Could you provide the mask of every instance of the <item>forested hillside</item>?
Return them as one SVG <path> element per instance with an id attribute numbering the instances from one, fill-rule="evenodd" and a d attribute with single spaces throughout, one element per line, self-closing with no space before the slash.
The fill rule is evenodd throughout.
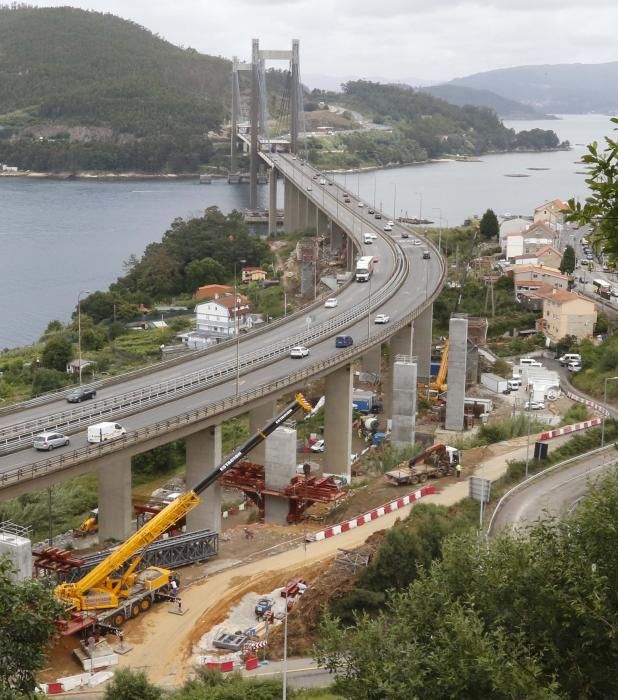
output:
<path id="1" fill-rule="evenodd" d="M 195 170 L 212 158 L 212 147 L 207 138 L 208 131 L 219 126 L 228 104 L 230 64 L 226 59 L 198 54 L 194 49 L 176 47 L 134 23 L 110 15 L 69 8 L 4 8 L 0 9 L 0 43 L 2 59 L 0 63 L 0 161 L 35 170 L 135 169 L 147 172 Z"/>

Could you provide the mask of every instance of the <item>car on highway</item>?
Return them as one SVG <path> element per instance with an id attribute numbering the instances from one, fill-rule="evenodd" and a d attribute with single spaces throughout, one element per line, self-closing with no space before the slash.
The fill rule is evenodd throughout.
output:
<path id="1" fill-rule="evenodd" d="M 524 406 L 525 410 L 541 410 L 545 409 L 545 405 L 544 402 L 540 401 L 527 401 Z"/>
<path id="2" fill-rule="evenodd" d="M 353 345 L 353 338 L 348 335 L 344 335 L 340 336 L 337 336 L 335 340 L 335 348 L 343 348 L 348 347 Z"/>
<path id="3" fill-rule="evenodd" d="M 363 208 L 364 207 L 364 203 L 361 201 L 359 201 L 357 206 L 360 208 Z"/>
<path id="4" fill-rule="evenodd" d="M 385 314 L 378 314 L 374 319 L 374 323 L 379 324 L 385 324 L 389 322 L 391 317 Z"/>
<path id="5" fill-rule="evenodd" d="M 387 223 L 387 225 L 394 226 L 394 221 L 390 220 L 388 220 Z"/>
<path id="6" fill-rule="evenodd" d="M 375 215 L 375 219 L 378 220 L 382 219 L 382 215 L 378 212 L 376 212 Z"/>
<path id="7" fill-rule="evenodd" d="M 312 191 L 312 187 L 311 185 L 307 185 L 306 189 L 308 190 L 306 191 Z"/>
<path id="8" fill-rule="evenodd" d="M 412 242 L 413 242 L 413 245 L 418 246 L 419 246 L 423 243 L 418 239 L 414 239 Z"/>
<path id="9" fill-rule="evenodd" d="M 618 297 L 618 288 L 614 288 L 616 287 L 612 288 L 611 293 L 610 293 L 612 297 Z"/>
<path id="10" fill-rule="evenodd" d="M 350 203 L 350 201 L 351 201 L 349 197 L 345 197 L 344 195 L 344 202 L 346 203 Z"/>
<path id="11" fill-rule="evenodd" d="M 74 389 L 67 393 L 65 397 L 66 401 L 70 403 L 78 403 L 82 401 L 92 399 L 96 397 L 96 390 L 91 387 L 82 386 Z"/>
<path id="12" fill-rule="evenodd" d="M 69 437 L 59 432 L 44 432 L 35 436 L 33 440 L 33 449 L 40 450 L 50 451 L 56 448 L 69 445 L 70 441 Z"/>
<path id="13" fill-rule="evenodd" d="M 315 173 L 317 174 L 314 174 L 312 179 L 315 180 L 317 180 L 319 176 L 319 174 Z"/>
<path id="14" fill-rule="evenodd" d="M 256 604 L 254 609 L 255 615 L 259 618 L 263 617 L 266 613 L 270 611 L 274 605 L 274 600 L 271 598 L 265 597 L 259 599 Z"/>
<path id="15" fill-rule="evenodd" d="M 423 249 L 422 257 L 425 261 L 426 260 L 430 259 L 430 254 L 428 250 L 426 248 L 424 251 Z"/>
<path id="16" fill-rule="evenodd" d="M 311 445 L 311 451 L 316 453 L 320 452 L 324 452 L 325 448 L 325 441 L 324 439 L 320 439 Z"/>
<path id="17" fill-rule="evenodd" d="M 338 306 L 338 299 L 336 298 L 327 298 L 324 304 L 325 309 L 326 308 L 334 308 Z"/>
<path id="18" fill-rule="evenodd" d="M 310 351 L 307 347 L 300 345 L 298 346 L 294 346 L 290 351 L 290 357 L 296 359 L 304 358 L 308 356 Z"/>
<path id="19" fill-rule="evenodd" d="M 375 210 L 371 208 L 368 209 L 368 214 L 372 215 L 375 214 Z"/>
<path id="20" fill-rule="evenodd" d="M 390 224 L 386 224 L 384 227 L 384 231 L 385 231 L 389 232 L 393 230 L 393 228 Z"/>
<path id="21" fill-rule="evenodd" d="M 328 184 L 327 183 L 326 179 L 322 178 L 321 180 L 320 178 L 320 185 L 324 186 L 324 185 Z"/>
<path id="22" fill-rule="evenodd" d="M 575 373 L 579 372 L 582 368 L 581 362 L 575 361 L 571 361 L 573 362 L 569 362 L 567 366 L 567 370 L 573 373 Z"/>
<path id="23" fill-rule="evenodd" d="M 401 234 L 401 238 L 406 239 L 410 238 L 409 237 L 409 235 L 407 231 L 403 231 Z"/>

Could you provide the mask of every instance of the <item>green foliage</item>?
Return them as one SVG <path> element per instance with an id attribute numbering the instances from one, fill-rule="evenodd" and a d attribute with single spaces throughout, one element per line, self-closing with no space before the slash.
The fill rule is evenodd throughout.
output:
<path id="1" fill-rule="evenodd" d="M 69 340 L 62 336 L 55 335 L 49 338 L 45 344 L 41 356 L 41 362 L 43 367 L 56 370 L 63 372 L 66 371 L 66 365 L 72 358 L 73 351 L 72 346 Z"/>
<path id="2" fill-rule="evenodd" d="M 465 442 L 467 448 L 493 444 L 526 434 L 530 431 L 532 433 L 538 432 L 543 429 L 544 425 L 530 414 L 530 411 L 502 419 L 489 422 L 480 426 L 478 432 Z"/>
<path id="3" fill-rule="evenodd" d="M 583 404 L 573 404 L 567 411 L 562 418 L 561 425 L 568 425 L 588 420 L 590 416 L 587 407 Z"/>
<path id="4" fill-rule="evenodd" d="M 104 696 L 104 700 L 160 700 L 163 696 L 162 691 L 157 687 L 150 683 L 143 671 L 134 671 L 129 668 L 118 669 L 114 674 L 113 678 L 106 686 Z"/>
<path id="5" fill-rule="evenodd" d="M 618 140 L 605 136 L 605 148 L 601 149 L 596 141 L 588 146 L 588 153 L 583 156 L 582 160 L 587 166 L 588 175 L 586 182 L 591 193 L 583 204 L 575 199 L 569 200 L 570 213 L 566 220 L 576 221 L 582 224 L 595 224 L 595 242 L 602 244 L 605 251 L 614 262 L 618 257 L 618 179 Z M 614 125 L 618 125 L 618 117 L 609 119 Z"/>
<path id="6" fill-rule="evenodd" d="M 617 375 L 616 369 L 618 365 L 618 334 L 614 333 L 598 345 L 594 344 L 589 340 L 585 340 L 579 345 L 578 350 L 582 357 L 582 370 L 569 378 L 573 384 L 584 392 L 600 399 L 604 399 L 605 387 L 607 390 L 607 398 L 611 403 L 618 401 L 618 382 L 609 380 L 606 384 L 604 379 Z"/>
<path id="7" fill-rule="evenodd" d="M 146 483 L 159 476 L 176 471 L 179 467 L 185 463 L 185 444 L 184 440 L 178 440 L 136 455 L 132 459 L 133 481 L 134 484 Z"/>
<path id="8" fill-rule="evenodd" d="M 24 697 L 33 697 L 36 684 L 35 674 L 45 666 L 47 646 L 56 631 L 54 623 L 63 613 L 63 608 L 55 599 L 52 592 L 40 582 L 34 579 L 16 583 L 11 574 L 12 564 L 3 557 L 0 561 L 0 618 L 2 622 L 0 633 L 0 694 L 1 698 Z"/>
<path id="9" fill-rule="evenodd" d="M 186 265 L 185 274 L 187 281 L 187 291 L 196 290 L 198 287 L 209 284 L 221 284 L 225 282 L 226 278 L 226 270 L 218 261 L 210 257 L 207 257 L 200 260 L 193 260 Z"/>
<path id="10" fill-rule="evenodd" d="M 110 15 L 69 8 L 36 8 L 21 6 L 16 9 L 0 8 L 0 42 L 7 53 L 0 74 L 0 92 L 3 96 L 1 123 L 8 127 L 0 139 L 0 161 L 12 163 L 22 168 L 44 171 L 65 170 L 115 170 L 151 172 L 196 172 L 213 157 L 213 147 L 206 134 L 218 127 L 229 103 L 229 61 L 174 46 L 134 23 Z"/>
<path id="11" fill-rule="evenodd" d="M 480 228 L 479 230 L 482 238 L 486 240 L 494 240 L 498 238 L 500 228 L 497 216 L 492 209 L 487 209 L 483 215 L 480 222 Z"/>
<path id="12" fill-rule="evenodd" d="M 60 389 L 67 384 L 67 374 L 54 369 L 39 368 L 34 371 L 32 381 L 31 390 L 32 396 L 37 396 Z"/>
<path id="13" fill-rule="evenodd" d="M 400 462 L 406 461 L 422 453 L 423 449 L 422 445 L 416 444 L 401 448 L 394 447 L 390 442 L 382 442 L 379 448 L 369 452 L 367 459 L 368 472 L 372 474 L 382 474 L 388 471 L 395 469 Z"/>
<path id="14" fill-rule="evenodd" d="M 617 535 L 615 525 L 618 514 L 618 474 L 613 473 L 597 486 L 572 516 L 556 521 L 539 521 L 518 537 L 506 533 L 487 545 L 470 530 L 450 537 L 443 543 L 442 558 L 420 573 L 408 589 L 393 595 L 386 610 L 375 618 L 361 616 L 354 628 L 342 629 L 332 617 L 324 617 L 316 652 L 320 664 L 339 673 L 336 687 L 345 697 L 360 700 L 388 697 L 393 699 L 463 697 L 520 698 L 614 698 L 618 692 L 615 670 L 618 659 L 618 595 L 614 582 L 618 574 Z"/>
<path id="15" fill-rule="evenodd" d="M 564 274 L 568 274 L 569 275 L 573 273 L 575 269 L 575 264 L 576 260 L 575 255 L 575 251 L 571 245 L 566 245 L 564 249 L 562 258 L 561 262 L 559 266 L 559 270 Z"/>
<path id="16" fill-rule="evenodd" d="M 170 700 L 279 700 L 282 696 L 282 681 L 278 680 L 243 679 L 239 673 L 228 674 L 224 675 L 219 672 L 208 669 L 198 668 L 196 672 L 196 677 L 188 681 L 178 690 L 167 696 Z M 288 697 L 292 700 L 297 698 L 296 692 L 288 687 Z"/>

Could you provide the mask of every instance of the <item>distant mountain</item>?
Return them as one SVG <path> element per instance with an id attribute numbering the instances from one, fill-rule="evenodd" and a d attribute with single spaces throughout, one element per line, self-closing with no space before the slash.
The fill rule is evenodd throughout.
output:
<path id="1" fill-rule="evenodd" d="M 310 90 L 315 89 L 333 92 L 340 92 L 344 84 L 351 81 L 364 80 L 384 84 L 399 84 L 413 86 L 428 86 L 433 85 L 437 82 L 415 77 L 395 80 L 388 77 L 364 76 L 353 75 L 343 76 L 336 76 L 320 74 L 305 74 L 303 73 L 301 77 L 303 84 L 307 86 Z"/>
<path id="2" fill-rule="evenodd" d="M 537 109 L 553 114 L 568 113 L 587 113 L 591 112 L 612 113 L 618 112 L 618 62 L 598 64 L 568 64 L 523 66 L 489 71 L 451 80 L 447 85 L 464 87 L 491 91 L 505 98 L 518 101 Z"/>
<path id="3" fill-rule="evenodd" d="M 530 106 L 514 100 L 508 99 L 488 90 L 482 90 L 451 84 L 445 84 L 419 88 L 420 90 L 457 106 L 472 105 L 480 107 L 487 107 L 493 110 L 503 119 L 552 119 L 555 117 L 544 114 Z"/>

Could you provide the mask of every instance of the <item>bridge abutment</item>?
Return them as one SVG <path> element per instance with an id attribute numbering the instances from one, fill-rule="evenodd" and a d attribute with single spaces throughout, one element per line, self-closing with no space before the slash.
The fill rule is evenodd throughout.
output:
<path id="1" fill-rule="evenodd" d="M 397 448 L 403 448 L 415 442 L 416 400 L 417 392 L 417 365 L 411 357 L 400 356 L 395 361 L 393 367 L 393 398 L 391 445 Z"/>
<path id="2" fill-rule="evenodd" d="M 351 476 L 350 459 L 352 448 L 352 407 L 353 375 L 351 365 L 347 365 L 327 375 L 325 383 L 325 405 L 324 428 L 325 449 L 324 456 L 324 472 L 340 474 L 350 481 Z"/>
<path id="3" fill-rule="evenodd" d="M 265 488 L 283 492 L 296 472 L 296 454 L 297 432 L 294 428 L 279 427 L 268 437 L 265 443 L 265 458 L 264 462 L 265 476 Z M 265 521 L 269 523 L 286 524 L 288 512 L 288 500 L 279 496 L 265 495 Z"/>
<path id="4" fill-rule="evenodd" d="M 98 514 L 99 539 L 100 543 L 111 539 L 121 541 L 125 540 L 131 533 L 132 527 L 132 508 L 131 491 L 132 483 L 131 458 L 127 452 L 122 451 L 108 456 L 102 460 L 98 470 Z"/>
<path id="5" fill-rule="evenodd" d="M 424 381 L 429 379 L 431 372 L 432 325 L 433 319 L 433 303 L 414 320 L 413 344 L 412 353 L 417 359 L 418 371 L 418 376 Z"/>
<path id="6" fill-rule="evenodd" d="M 187 485 L 190 489 L 221 463 L 222 459 L 222 448 L 221 425 L 212 426 L 187 436 L 185 443 L 186 447 L 186 475 Z M 216 481 L 200 495 L 201 503 L 188 514 L 186 526 L 187 532 L 192 532 L 202 529 L 209 528 L 217 532 L 221 530 L 221 512 L 222 490 L 220 484 Z"/>
<path id="7" fill-rule="evenodd" d="M 445 428 L 449 430 L 459 431 L 463 430 L 464 422 L 465 387 L 466 375 L 468 320 L 465 316 L 457 314 L 451 317 L 449 325 L 449 347 L 447 381 L 448 388 L 446 405 Z"/>
<path id="8" fill-rule="evenodd" d="M 386 415 L 392 417 L 393 412 L 394 365 L 398 356 L 412 357 L 413 353 L 413 344 L 414 328 L 412 323 L 406 325 L 395 333 L 390 339 L 389 348 L 389 369 L 387 381 L 384 384 L 384 411 Z"/>

